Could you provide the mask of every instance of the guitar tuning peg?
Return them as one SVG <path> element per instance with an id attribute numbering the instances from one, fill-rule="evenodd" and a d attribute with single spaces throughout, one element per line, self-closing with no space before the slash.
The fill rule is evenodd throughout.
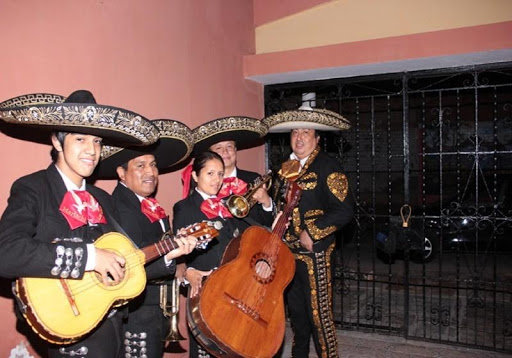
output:
<path id="1" fill-rule="evenodd" d="M 208 245 L 208 241 L 204 241 L 196 245 L 196 248 L 201 249 L 206 249 L 206 248 Z"/>
<path id="2" fill-rule="evenodd" d="M 218 221 L 214 221 L 212 226 L 217 230 L 219 230 L 223 228 L 223 226 L 222 222 L 217 220 Z"/>

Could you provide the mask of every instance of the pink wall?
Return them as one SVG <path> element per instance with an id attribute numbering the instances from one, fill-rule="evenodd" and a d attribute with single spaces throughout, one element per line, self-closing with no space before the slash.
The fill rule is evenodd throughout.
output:
<path id="1" fill-rule="evenodd" d="M 91 89 L 99 103 L 110 104 L 130 109 L 149 118 L 171 118 L 179 120 L 193 128 L 202 123 L 220 116 L 235 115 L 263 116 L 262 86 L 244 79 L 242 72 L 242 56 L 254 53 L 253 9 L 251 0 L 200 0 L 178 1 L 156 0 L 149 2 L 134 0 L 101 0 L 79 1 L 57 0 L 48 1 L 28 0 L 22 1 L 6 0 L 0 2 L 2 45 L 0 60 L 0 101 L 25 93 L 47 92 L 65 95 L 78 88 Z M 17 177 L 45 167 L 49 164 L 49 146 L 39 145 L 9 137 L 1 132 L 0 141 L 3 168 L 0 183 L 0 213 L 4 210 L 10 186 Z M 0 357 L 7 357 L 11 349 L 26 338 L 16 332 L 11 299 L 5 298 L 8 287 L 3 283 L 0 299 L 0 315 L 3 323 L 0 327 Z M 158 198 L 168 212 L 180 197 L 181 187 L 178 173 L 161 175 Z M 264 151 L 262 147 L 240 153 L 240 163 L 243 168 L 264 172 Z M 114 181 L 103 181 L 98 184 L 110 192 L 114 186 Z"/>

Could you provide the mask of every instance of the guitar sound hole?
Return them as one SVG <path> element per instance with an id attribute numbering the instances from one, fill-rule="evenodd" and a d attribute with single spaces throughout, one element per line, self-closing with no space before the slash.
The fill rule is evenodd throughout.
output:
<path id="1" fill-rule="evenodd" d="M 117 284 L 116 284 L 113 278 L 110 273 L 107 273 L 107 283 L 106 287 L 111 287 L 119 285 Z M 95 272 L 94 273 L 96 278 L 99 282 L 99 283 L 103 284 L 103 280 L 102 277 L 99 273 Z M 121 280 L 120 284 L 122 282 Z"/>
<path id="2" fill-rule="evenodd" d="M 255 268 L 256 274 L 260 277 L 264 279 L 268 279 L 271 275 L 272 274 L 272 270 L 270 265 L 266 260 L 262 259 L 261 259 L 256 262 Z"/>
<path id="3" fill-rule="evenodd" d="M 258 254 L 252 257 L 252 265 L 254 272 L 256 280 L 262 284 L 266 284 L 273 280 L 274 274 L 274 267 L 271 262 L 266 255 L 262 254 Z"/>

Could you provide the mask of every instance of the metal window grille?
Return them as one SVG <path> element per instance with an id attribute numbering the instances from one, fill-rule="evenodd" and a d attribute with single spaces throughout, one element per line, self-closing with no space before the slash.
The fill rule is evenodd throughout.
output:
<path id="1" fill-rule="evenodd" d="M 403 336 L 407 338 L 512 352 L 512 63 L 357 78 L 349 78 L 265 86 L 265 115 L 299 107 L 302 93 L 315 92 L 317 106 L 338 112 L 351 121 L 353 127 L 348 131 L 323 134 L 321 148 L 338 159 L 346 172 L 357 206 L 354 221 L 338 233 L 338 260 L 336 270 L 335 318 L 341 328 Z M 268 167 L 276 171 L 290 153 L 289 134 L 270 134 L 266 144 Z M 400 210 L 404 204 L 410 205 L 412 212 L 409 227 L 403 228 Z"/>

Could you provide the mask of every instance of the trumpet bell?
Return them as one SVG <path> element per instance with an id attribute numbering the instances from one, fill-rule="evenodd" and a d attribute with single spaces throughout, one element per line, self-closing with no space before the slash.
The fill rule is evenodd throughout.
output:
<path id="1" fill-rule="evenodd" d="M 238 218 L 240 218 L 244 217 L 248 215 L 250 209 L 250 205 L 246 198 L 243 196 L 237 195 L 233 195 L 228 198 L 226 205 L 228 209 L 232 215 Z"/>
<path id="2" fill-rule="evenodd" d="M 247 216 L 252 207 L 258 202 L 252 197 L 258 189 L 262 187 L 267 183 L 267 190 L 270 186 L 272 181 L 272 172 L 270 171 L 265 175 L 257 178 L 253 183 L 249 185 L 247 192 L 243 195 L 231 195 L 225 202 L 226 207 L 234 217 L 241 218 Z"/>
<path id="3" fill-rule="evenodd" d="M 164 339 L 163 341 L 166 342 L 176 342 L 181 341 L 186 339 L 182 336 L 179 330 L 178 326 L 178 322 L 177 315 L 173 315 L 170 319 L 170 327 L 169 331 L 167 335 Z"/>
<path id="4" fill-rule="evenodd" d="M 167 335 L 163 340 L 165 342 L 177 342 L 186 339 L 180 334 L 178 325 L 179 305 L 179 290 L 180 286 L 177 278 L 173 278 L 171 285 L 165 284 L 160 285 L 160 307 L 164 316 L 169 318 L 169 331 Z"/>

